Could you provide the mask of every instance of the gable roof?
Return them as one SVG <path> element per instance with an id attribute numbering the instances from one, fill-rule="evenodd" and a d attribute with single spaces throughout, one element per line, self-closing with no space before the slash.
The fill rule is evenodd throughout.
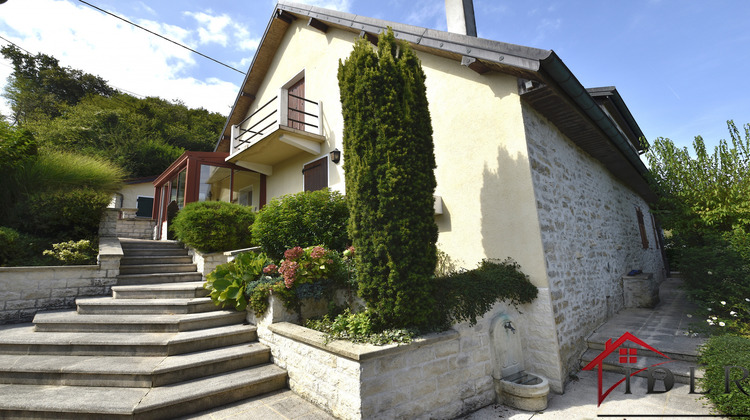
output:
<path id="1" fill-rule="evenodd" d="M 372 38 L 390 26 L 397 38 L 409 42 L 414 49 L 454 60 L 478 72 L 497 71 L 518 77 L 520 97 L 538 112 L 548 119 L 565 135 L 590 155 L 600 161 L 618 178 L 649 202 L 656 199 L 644 177 L 648 171 L 638 156 L 641 146 L 634 146 L 633 136 L 644 137 L 615 88 L 598 88 L 587 91 L 553 50 L 539 49 L 425 28 L 289 2 L 282 0 L 277 4 L 242 85 L 215 149 L 220 152 L 229 152 L 229 138 L 232 125 L 238 124 L 245 117 L 266 74 L 287 29 L 294 20 L 303 18 L 312 29 L 324 31 L 332 27 Z M 612 105 L 621 119 L 613 121 L 606 105 Z"/>

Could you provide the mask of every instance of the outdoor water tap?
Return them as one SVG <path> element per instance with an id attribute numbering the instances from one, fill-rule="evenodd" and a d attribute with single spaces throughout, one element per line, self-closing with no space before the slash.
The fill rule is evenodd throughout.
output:
<path id="1" fill-rule="evenodd" d="M 511 332 L 515 333 L 515 329 L 512 325 L 511 321 L 509 320 L 504 323 L 504 328 L 507 330 L 511 330 Z"/>

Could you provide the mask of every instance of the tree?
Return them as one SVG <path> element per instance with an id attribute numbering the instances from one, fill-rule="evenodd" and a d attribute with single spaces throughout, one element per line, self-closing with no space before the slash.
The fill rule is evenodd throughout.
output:
<path id="1" fill-rule="evenodd" d="M 75 105 L 88 95 L 110 96 L 116 93 L 116 89 L 110 87 L 104 79 L 79 70 L 61 66 L 56 58 L 43 54 L 38 54 L 34 56 L 21 52 L 17 47 L 10 45 L 3 47 L 0 51 L 4 57 L 12 62 L 14 70 L 11 76 L 4 96 L 10 101 L 13 112 L 12 121 L 16 124 L 22 124 L 34 118 L 53 118 L 61 115 L 64 107 Z"/>
<path id="2" fill-rule="evenodd" d="M 365 39 L 358 39 L 351 55 L 344 63 L 340 63 L 338 75 L 344 121 L 344 149 L 347 198 L 350 210 L 349 233 L 356 251 L 356 266 L 359 278 L 359 294 L 366 301 L 378 327 L 424 326 L 429 323 L 434 301 L 432 294 L 432 277 L 436 263 L 437 226 L 434 221 L 435 162 L 431 123 L 426 95 L 425 78 L 418 59 L 408 44 L 396 42 L 392 29 L 379 37 L 376 53 Z"/>
<path id="3" fill-rule="evenodd" d="M 159 174 L 186 150 L 197 151 L 211 151 L 225 121 L 225 116 L 202 109 L 191 109 L 179 102 L 171 102 L 155 97 L 141 99 L 119 92 L 102 79 L 79 70 L 60 66 L 56 58 L 41 54 L 30 56 L 11 46 L 0 49 L 3 55 L 13 62 L 14 70 L 4 95 L 11 101 L 13 123 L 29 130 L 35 137 L 40 149 L 64 150 L 110 160 L 126 170 L 131 178 Z"/>
<path id="4" fill-rule="evenodd" d="M 646 155 L 650 168 L 652 183 L 661 198 L 656 208 L 664 227 L 682 235 L 702 235 L 708 232 L 731 232 L 737 230 L 750 234 L 750 149 L 750 124 L 744 124 L 744 140 L 733 121 L 728 121 L 731 143 L 721 140 L 712 153 L 708 153 L 703 139 L 699 136 L 694 139 L 693 146 L 695 157 L 691 156 L 687 148 L 678 149 L 671 140 L 663 138 L 656 139 Z"/>

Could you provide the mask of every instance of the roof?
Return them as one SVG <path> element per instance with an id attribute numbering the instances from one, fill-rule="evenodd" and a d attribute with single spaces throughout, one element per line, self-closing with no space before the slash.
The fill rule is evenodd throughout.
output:
<path id="1" fill-rule="evenodd" d="M 331 27 L 371 37 L 390 27 L 397 38 L 409 42 L 414 49 L 461 62 L 477 72 L 496 71 L 516 76 L 520 79 L 519 89 L 522 99 L 559 128 L 564 134 L 585 151 L 601 162 L 617 177 L 648 201 L 654 201 L 656 197 L 649 187 L 644 175 L 649 172 L 638 156 L 640 141 L 633 141 L 643 135 L 615 88 L 585 89 L 554 51 L 534 48 L 393 22 L 301 4 L 280 1 L 273 13 L 214 151 L 229 152 L 229 138 L 232 125 L 238 124 L 245 117 L 268 70 L 287 28 L 295 19 L 303 19 L 313 28 L 324 30 Z"/>

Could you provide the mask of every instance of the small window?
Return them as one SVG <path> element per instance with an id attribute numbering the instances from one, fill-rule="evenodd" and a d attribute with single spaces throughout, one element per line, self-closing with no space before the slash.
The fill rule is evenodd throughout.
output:
<path id="1" fill-rule="evenodd" d="M 641 237 L 643 249 L 649 249 L 649 243 L 645 226 L 643 214 L 639 207 L 636 207 L 637 218 Z"/>
<path id="2" fill-rule="evenodd" d="M 307 164 L 303 166 L 304 191 L 315 191 L 328 187 L 328 156 L 322 158 Z"/>
<path id="3" fill-rule="evenodd" d="M 248 187 L 248 188 L 243 189 L 238 192 L 238 204 L 245 206 L 252 206 L 253 200 L 253 192 L 252 187 Z"/>
<path id="4" fill-rule="evenodd" d="M 138 196 L 136 200 L 137 200 L 137 208 L 136 217 L 144 217 L 151 218 L 152 216 L 154 198 L 152 197 Z"/>

